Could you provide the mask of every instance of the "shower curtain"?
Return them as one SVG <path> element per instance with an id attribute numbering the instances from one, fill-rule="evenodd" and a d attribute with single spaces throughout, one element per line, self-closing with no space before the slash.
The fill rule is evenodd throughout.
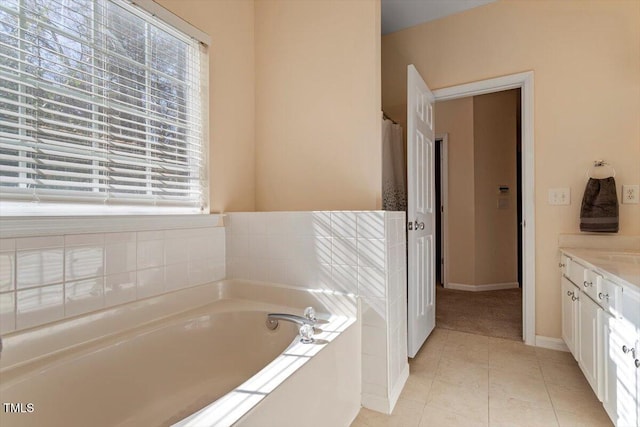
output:
<path id="1" fill-rule="evenodd" d="M 383 210 L 394 211 L 406 211 L 407 207 L 406 172 L 406 158 L 402 135 L 402 127 L 383 117 L 382 124 L 382 147 L 383 145 L 382 160 L 383 165 L 382 172 L 382 181 Z"/>

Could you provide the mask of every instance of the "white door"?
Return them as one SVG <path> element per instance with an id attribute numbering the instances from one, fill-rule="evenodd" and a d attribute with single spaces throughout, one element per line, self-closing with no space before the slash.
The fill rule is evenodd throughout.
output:
<path id="1" fill-rule="evenodd" d="M 413 358 L 435 326 L 435 260 L 434 245 L 435 241 L 434 150 L 434 97 L 414 66 L 409 64 L 407 86 L 408 91 L 407 140 L 408 198 L 407 225 L 408 241 L 408 355 Z"/>

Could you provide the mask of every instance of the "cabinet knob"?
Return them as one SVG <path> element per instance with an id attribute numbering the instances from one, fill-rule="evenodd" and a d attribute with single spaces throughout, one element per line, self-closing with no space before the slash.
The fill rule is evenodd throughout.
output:
<path id="1" fill-rule="evenodd" d="M 575 301 L 579 299 L 578 297 L 574 296 L 571 297 L 572 301 Z"/>
<path id="2" fill-rule="evenodd" d="M 588 287 L 592 286 L 593 283 L 591 282 L 584 281 L 583 284 L 585 288 Z"/>
<path id="3" fill-rule="evenodd" d="M 598 293 L 599 300 L 600 299 L 604 299 L 608 300 L 609 299 L 609 295 L 607 294 L 602 293 Z"/>
<path id="4" fill-rule="evenodd" d="M 567 296 L 573 296 L 574 292 L 573 294 L 573 291 L 567 291 Z"/>
<path id="5" fill-rule="evenodd" d="M 566 267 L 566 264 L 564 263 L 559 262 L 561 263 L 558 264 L 560 268 Z"/>
<path id="6" fill-rule="evenodd" d="M 625 345 L 623 345 L 622 348 L 623 353 L 628 354 L 626 353 L 631 353 L 632 358 L 634 358 L 635 360 L 636 354 L 636 349 L 633 347 L 628 347 Z"/>

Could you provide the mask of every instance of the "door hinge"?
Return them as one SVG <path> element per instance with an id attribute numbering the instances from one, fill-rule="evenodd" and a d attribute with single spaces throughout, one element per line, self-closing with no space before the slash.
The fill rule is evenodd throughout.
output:
<path id="1" fill-rule="evenodd" d="M 410 231 L 414 230 L 413 229 L 413 222 L 408 222 L 407 225 L 407 229 Z"/>

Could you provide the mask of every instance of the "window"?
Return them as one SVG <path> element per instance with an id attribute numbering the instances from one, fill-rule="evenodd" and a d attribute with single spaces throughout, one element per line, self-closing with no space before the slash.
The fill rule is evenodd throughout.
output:
<path id="1" fill-rule="evenodd" d="M 206 46 L 131 4 L 117 0 L 1 0 L 0 5 L 0 210 L 1 215 L 104 213 L 189 213 L 208 212 L 207 151 L 204 116 L 206 99 Z"/>

